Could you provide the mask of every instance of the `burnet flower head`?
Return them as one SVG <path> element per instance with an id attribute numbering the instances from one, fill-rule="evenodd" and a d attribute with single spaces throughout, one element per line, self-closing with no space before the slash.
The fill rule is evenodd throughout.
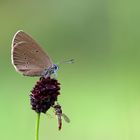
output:
<path id="1" fill-rule="evenodd" d="M 38 80 L 36 84 L 32 90 L 30 96 L 30 101 L 32 108 L 37 114 L 37 121 L 36 136 L 36 140 L 38 140 L 39 139 L 38 134 L 39 126 L 40 114 L 42 113 L 46 113 L 51 106 L 54 110 L 55 114 L 58 118 L 58 126 L 59 130 L 61 129 L 62 125 L 62 121 L 61 117 L 65 117 L 63 118 L 68 122 L 70 122 L 69 118 L 65 115 L 62 111 L 61 105 L 57 102 L 58 95 L 60 95 L 60 83 L 56 80 L 55 76 L 51 76 L 56 74 L 56 73 L 58 69 L 58 65 L 54 64 L 48 55 L 48 54 L 43 51 L 43 50 L 35 40 L 30 36 L 26 33 L 20 30 L 14 36 L 12 42 L 12 49 L 11 53 L 12 63 L 17 71 L 21 73 L 25 76 L 29 76 L 32 77 L 36 76 L 40 77 L 39 82 Z M 65 61 L 69 63 L 73 62 L 73 60 L 72 60 L 68 61 Z"/>
<path id="2" fill-rule="evenodd" d="M 59 93 L 60 87 L 60 83 L 55 79 L 51 79 L 53 78 L 47 77 L 48 78 L 41 77 L 31 92 L 32 92 L 30 96 L 31 106 L 32 104 L 32 109 L 36 111 L 38 113 L 46 113 L 49 108 L 54 106 L 54 105 L 57 100 L 57 96 L 60 95 L 60 91 Z"/>

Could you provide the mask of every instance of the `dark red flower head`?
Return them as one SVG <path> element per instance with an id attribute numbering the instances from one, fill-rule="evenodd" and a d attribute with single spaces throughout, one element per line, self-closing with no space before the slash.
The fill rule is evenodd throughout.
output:
<path id="1" fill-rule="evenodd" d="M 41 77 L 39 81 L 37 82 L 35 86 L 31 92 L 33 92 L 30 95 L 30 99 L 32 107 L 32 109 L 36 111 L 38 113 L 46 113 L 46 112 L 50 107 L 54 105 L 55 101 L 57 101 L 57 96 L 61 93 L 59 92 L 60 88 L 60 85 L 59 87 L 60 83 L 55 79 L 51 79 L 53 78 L 47 77 L 48 78 Z"/>

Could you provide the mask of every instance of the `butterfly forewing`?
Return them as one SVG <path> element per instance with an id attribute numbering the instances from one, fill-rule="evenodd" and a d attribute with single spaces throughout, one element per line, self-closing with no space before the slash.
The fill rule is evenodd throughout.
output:
<path id="1" fill-rule="evenodd" d="M 36 41 L 32 39 L 29 35 L 22 31 L 18 31 L 15 35 L 12 42 L 12 62 L 15 67 L 17 71 L 21 72 L 23 75 L 30 76 L 41 76 L 41 75 L 45 68 L 53 67 L 52 66 L 53 64 L 51 60 L 47 54 L 43 50 L 36 42 Z"/>

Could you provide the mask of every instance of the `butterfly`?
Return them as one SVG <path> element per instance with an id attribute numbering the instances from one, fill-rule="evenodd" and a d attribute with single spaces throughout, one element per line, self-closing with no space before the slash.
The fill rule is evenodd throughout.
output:
<path id="1" fill-rule="evenodd" d="M 20 30 L 16 32 L 13 38 L 12 43 L 11 55 L 12 63 L 16 70 L 17 71 L 21 73 L 25 76 L 41 76 L 46 77 L 56 73 L 58 69 L 58 65 L 54 64 L 49 56 L 40 46 L 31 36 L 21 30 Z"/>

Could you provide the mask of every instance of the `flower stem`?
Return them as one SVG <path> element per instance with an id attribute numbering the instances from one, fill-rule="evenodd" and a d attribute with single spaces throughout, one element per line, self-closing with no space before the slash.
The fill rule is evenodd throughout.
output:
<path id="1" fill-rule="evenodd" d="M 39 140 L 39 129 L 40 117 L 40 113 L 37 113 L 37 117 L 36 126 L 36 140 Z"/>

